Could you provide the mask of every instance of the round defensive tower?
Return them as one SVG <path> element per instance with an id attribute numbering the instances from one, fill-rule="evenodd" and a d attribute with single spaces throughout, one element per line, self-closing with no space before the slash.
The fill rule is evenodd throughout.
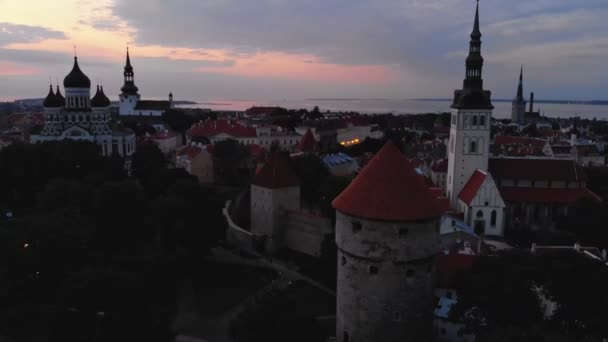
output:
<path id="1" fill-rule="evenodd" d="M 337 197 L 332 204 L 336 211 L 336 240 L 338 252 L 337 299 L 337 342 L 409 342 L 430 341 L 432 329 L 434 258 L 439 246 L 438 221 L 442 211 L 435 196 L 431 194 L 422 176 L 417 173 L 411 164 L 393 143 L 389 142 L 380 150 L 344 192 Z"/>

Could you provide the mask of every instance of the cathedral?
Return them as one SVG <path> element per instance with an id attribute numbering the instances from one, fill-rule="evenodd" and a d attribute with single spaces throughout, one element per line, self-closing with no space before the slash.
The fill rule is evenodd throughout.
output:
<path id="1" fill-rule="evenodd" d="M 110 108 L 111 102 L 105 94 L 103 87 L 97 86 L 95 95 L 91 98 L 91 82 L 88 76 L 83 73 L 78 64 L 78 58 L 74 56 L 74 62 L 72 70 L 65 78 L 63 83 L 65 94 L 65 98 L 62 94 L 58 84 L 55 92 L 50 85 L 49 93 L 43 101 L 44 113 L 44 126 L 38 134 L 33 134 L 30 139 L 32 143 L 38 143 L 52 141 L 72 140 L 93 142 L 99 146 L 102 154 L 106 156 L 117 155 L 124 157 L 129 157 L 135 152 L 136 146 L 135 133 L 125 128 L 111 124 Z"/>
<path id="2" fill-rule="evenodd" d="M 121 90 L 122 92 L 119 96 L 119 116 L 145 116 L 160 117 L 167 111 L 174 107 L 173 98 L 173 94 L 170 93 L 167 101 L 141 100 L 141 95 L 138 93 L 139 89 L 135 84 L 134 77 L 134 69 L 131 63 L 129 51 L 127 48 L 126 63 L 124 69 L 124 84 Z"/>

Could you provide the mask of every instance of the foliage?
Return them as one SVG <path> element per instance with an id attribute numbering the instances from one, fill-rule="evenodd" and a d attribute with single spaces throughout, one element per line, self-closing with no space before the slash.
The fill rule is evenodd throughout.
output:
<path id="1" fill-rule="evenodd" d="M 158 176 L 161 172 L 166 169 L 167 161 L 164 155 L 156 145 L 139 145 L 133 156 L 132 167 L 133 175 L 143 181 L 147 181 L 151 178 Z"/>
<path id="2" fill-rule="evenodd" d="M 221 239 L 225 223 L 221 214 L 223 199 L 214 192 L 203 188 L 189 175 L 180 170 L 167 170 L 155 146 L 141 149 L 133 162 L 138 176 L 145 177 L 145 182 L 126 178 L 120 160 L 101 157 L 96 145 L 80 142 L 59 143 L 9 147 L 0 151 L 0 174 L 10 192 L 1 198 L 6 208 L 19 208 L 13 220 L 0 220 L 0 299 L 0 333 L 20 340 L 81 341 L 174 341 L 170 327 L 175 310 L 175 257 L 181 257 L 186 265 L 195 260 L 200 260 Z"/>
<path id="3" fill-rule="evenodd" d="M 251 169 L 249 154 L 246 148 L 238 142 L 234 140 L 227 140 L 216 143 L 213 151 L 215 179 L 219 183 L 229 185 L 244 185 L 249 181 Z"/>
<path id="4" fill-rule="evenodd" d="M 512 252 L 498 257 L 479 258 L 475 264 L 471 273 L 462 277 L 459 287 L 459 301 L 452 311 L 453 318 L 464 321 L 477 335 L 479 341 L 505 341 L 509 340 L 526 341 L 579 341 L 588 340 L 595 341 L 608 335 L 608 330 L 605 326 L 608 315 L 600 303 L 608 303 L 608 294 L 602 288 L 608 280 L 608 270 L 602 263 L 575 252 L 553 252 L 548 254 L 534 255 L 523 253 Z M 555 301 L 559 305 L 556 314 L 548 319 L 545 319 L 535 287 L 540 289 L 545 298 Z"/>
<path id="5" fill-rule="evenodd" d="M 322 185 L 330 174 L 327 168 L 323 162 L 317 155 L 311 154 L 305 154 L 291 159 L 292 168 L 300 179 L 301 195 L 303 202 L 310 204 L 318 203 L 321 196 L 321 187 Z"/>

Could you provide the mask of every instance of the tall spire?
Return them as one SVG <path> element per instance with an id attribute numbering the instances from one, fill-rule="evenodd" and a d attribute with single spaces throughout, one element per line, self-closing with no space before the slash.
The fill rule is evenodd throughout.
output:
<path id="1" fill-rule="evenodd" d="M 516 99 L 514 100 L 518 101 L 522 101 L 524 100 L 523 95 L 523 64 L 520 70 L 519 82 L 517 92 Z"/>
<path id="2" fill-rule="evenodd" d="M 138 95 L 138 88 L 134 82 L 134 73 L 130 58 L 129 48 L 127 45 L 126 58 L 126 63 L 124 69 L 124 83 L 121 89 L 123 95 Z"/>
<path id="3" fill-rule="evenodd" d="M 475 17 L 474 27 L 472 32 L 471 35 L 472 38 L 477 37 L 477 38 L 481 38 L 481 35 L 479 21 L 479 0 L 477 0 L 476 12 Z"/>
<path id="4" fill-rule="evenodd" d="M 463 82 L 463 89 L 455 92 L 454 102 L 452 108 L 468 108 L 493 109 L 490 99 L 491 93 L 483 90 L 483 84 L 482 73 L 484 60 L 481 54 L 482 36 L 480 29 L 479 12 L 479 1 L 477 0 L 477 4 L 473 29 L 470 36 L 470 40 L 469 53 L 466 59 L 466 76 Z"/>

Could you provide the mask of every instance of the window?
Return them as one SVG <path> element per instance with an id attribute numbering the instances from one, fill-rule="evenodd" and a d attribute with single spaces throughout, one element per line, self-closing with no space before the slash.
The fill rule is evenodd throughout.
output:
<path id="1" fill-rule="evenodd" d="M 476 215 L 478 219 L 479 218 L 483 218 L 483 212 L 480 210 L 479 210 Z"/>
<path id="2" fill-rule="evenodd" d="M 481 115 L 480 118 L 480 126 L 484 126 L 485 128 L 486 123 L 486 121 L 485 123 L 486 119 L 485 115 Z"/>
<path id="3" fill-rule="evenodd" d="M 470 151 L 468 152 L 473 153 L 477 153 L 477 145 L 476 141 L 471 141 L 470 144 Z"/>
<path id="4" fill-rule="evenodd" d="M 374 275 L 378 274 L 379 270 L 378 271 L 378 267 L 374 266 L 370 266 L 369 269 L 369 273 L 373 275 Z"/>
<path id="5" fill-rule="evenodd" d="M 401 228 L 399 231 L 399 236 L 400 238 L 404 238 L 408 235 L 409 231 L 409 229 L 407 228 Z"/>
<path id="6" fill-rule="evenodd" d="M 445 328 L 441 328 L 440 333 L 442 335 L 446 335 L 446 329 Z"/>
<path id="7" fill-rule="evenodd" d="M 485 204 L 485 206 L 489 206 L 489 202 L 486 201 Z"/>
<path id="8" fill-rule="evenodd" d="M 478 118 L 475 114 L 475 116 L 473 116 L 472 120 L 472 124 L 473 126 L 477 126 L 478 124 Z"/>
<path id="9" fill-rule="evenodd" d="M 360 222 L 353 222 L 352 225 L 352 229 L 353 233 L 356 233 L 361 231 L 362 230 L 362 226 Z"/>
<path id="10" fill-rule="evenodd" d="M 454 113 L 451 118 L 451 121 L 452 125 L 455 125 L 457 121 L 457 117 Z"/>
<path id="11" fill-rule="evenodd" d="M 349 338 L 349 334 L 346 332 L 344 332 L 343 335 L 343 342 L 350 342 Z"/>
<path id="12" fill-rule="evenodd" d="M 341 261 L 341 265 L 344 266 L 345 266 L 347 262 L 345 257 L 342 257 Z"/>
<path id="13" fill-rule="evenodd" d="M 491 214 L 491 224 L 492 226 L 496 226 L 497 217 L 497 213 L 496 210 L 493 210 Z"/>
<path id="14" fill-rule="evenodd" d="M 454 220 L 453 221 L 452 219 L 451 224 L 453 228 L 456 224 L 456 221 Z"/>
<path id="15" fill-rule="evenodd" d="M 393 315 L 393 320 L 397 322 L 401 321 L 401 313 L 399 312 L 394 312 Z"/>
<path id="16" fill-rule="evenodd" d="M 415 271 L 411 269 L 409 269 L 408 271 L 407 269 L 406 276 L 407 278 L 411 278 L 414 277 Z"/>

